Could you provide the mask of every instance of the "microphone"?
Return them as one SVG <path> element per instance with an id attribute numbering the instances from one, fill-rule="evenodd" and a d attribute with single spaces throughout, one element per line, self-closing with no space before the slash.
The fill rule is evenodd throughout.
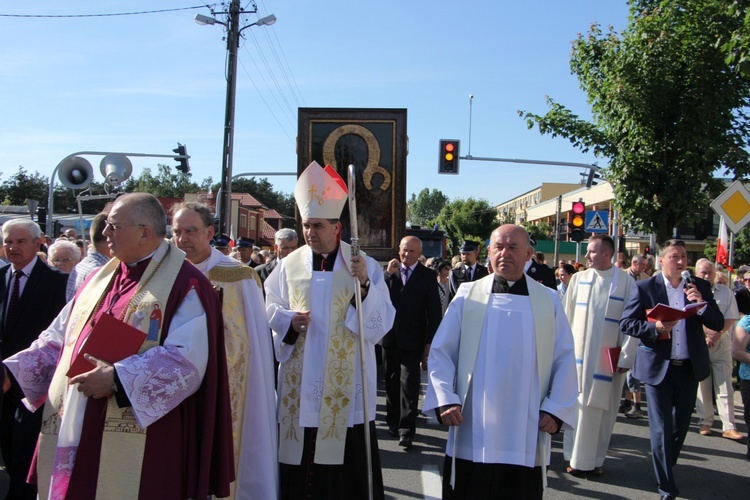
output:
<path id="1" fill-rule="evenodd" d="M 693 284 L 694 286 L 695 282 L 694 279 L 688 270 L 683 270 L 681 273 L 681 278 L 685 280 L 686 284 L 686 291 L 687 289 L 687 285 Z M 695 301 L 688 301 L 691 303 L 695 303 Z"/>

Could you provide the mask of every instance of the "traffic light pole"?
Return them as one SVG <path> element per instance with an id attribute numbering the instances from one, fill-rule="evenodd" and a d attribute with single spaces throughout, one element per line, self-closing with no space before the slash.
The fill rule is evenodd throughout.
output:
<path id="1" fill-rule="evenodd" d="M 558 195 L 557 200 L 556 216 L 554 244 L 554 257 L 552 262 L 557 266 L 559 261 L 559 248 L 560 232 L 559 230 L 561 221 L 562 199 L 562 195 Z"/>
<path id="2" fill-rule="evenodd" d="M 579 168 L 585 168 L 595 172 L 601 171 L 600 167 L 594 164 L 579 163 L 573 162 L 565 162 L 546 160 L 516 159 L 489 157 L 481 157 L 473 156 L 469 154 L 469 155 L 458 157 L 462 160 L 490 161 L 499 162 L 514 163 L 529 164 L 544 165 L 563 166 Z"/>

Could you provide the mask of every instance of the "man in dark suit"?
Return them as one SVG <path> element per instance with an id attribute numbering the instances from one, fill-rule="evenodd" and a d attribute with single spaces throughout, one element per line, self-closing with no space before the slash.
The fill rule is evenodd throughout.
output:
<path id="1" fill-rule="evenodd" d="M 549 267 L 545 264 L 534 259 L 534 255 L 526 263 L 524 270 L 526 274 L 536 281 L 552 289 L 557 289 L 557 285 L 554 270 Z M 532 246 L 536 245 L 533 239 L 531 241 Z"/>
<path id="2" fill-rule="evenodd" d="M 298 248 L 298 238 L 295 230 L 288 228 L 283 228 L 275 232 L 274 241 L 274 246 L 273 248 L 276 258 L 258 266 L 255 269 L 263 284 L 266 279 L 275 268 L 281 260 L 292 252 Z"/>
<path id="3" fill-rule="evenodd" d="M 487 267 L 483 266 L 477 262 L 479 253 L 479 243 L 465 239 L 460 249 L 461 255 L 461 264 L 452 270 L 450 276 L 450 295 L 451 299 L 456 293 L 461 283 L 476 281 L 488 275 L 489 273 Z"/>
<path id="4" fill-rule="evenodd" d="M 714 300 L 709 283 L 699 278 L 682 279 L 681 274 L 688 266 L 684 241 L 670 240 L 662 245 L 659 255 L 662 273 L 646 280 L 638 281 L 625 307 L 620 325 L 622 332 L 640 339 L 632 375 L 646 384 L 646 388 L 652 456 L 661 499 L 675 498 L 678 493 L 672 469 L 676 463 L 690 424 L 690 419 L 695 403 L 698 383 L 709 375 L 709 358 L 703 327 L 718 331 L 724 327 L 724 319 Z M 660 303 L 681 309 L 691 302 L 698 303 L 703 301 L 707 304 L 696 315 L 677 321 L 648 321 L 646 315 L 648 310 Z"/>
<path id="5" fill-rule="evenodd" d="M 0 296 L 3 306 L 0 310 L 0 337 L 3 359 L 27 348 L 54 319 L 65 304 L 67 275 L 48 267 L 36 254 L 41 244 L 42 232 L 37 224 L 27 219 L 15 219 L 4 224 L 2 228 L 3 246 L 10 264 L 0 267 Z M 30 413 L 20 400 L 24 397 L 15 383 L 2 400 L 2 413 L 0 417 L 0 447 L 11 478 L 9 498 L 36 498 L 36 486 L 26 484 L 26 479 L 41 425 L 42 409 Z"/>
<path id="6" fill-rule="evenodd" d="M 391 301 L 396 311 L 394 326 L 381 340 L 386 388 L 386 420 L 391 436 L 400 436 L 399 445 L 407 450 L 411 448 L 415 433 L 421 377 L 420 362 L 428 356 L 430 344 L 442 318 L 442 311 L 436 273 L 417 261 L 423 250 L 421 241 L 413 236 L 406 236 L 400 241 L 399 252 L 400 262 L 396 258 L 389 262 L 385 275 Z"/>

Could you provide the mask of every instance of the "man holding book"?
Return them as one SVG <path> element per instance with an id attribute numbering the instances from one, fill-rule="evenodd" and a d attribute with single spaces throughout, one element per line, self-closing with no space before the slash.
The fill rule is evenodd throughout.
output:
<path id="1" fill-rule="evenodd" d="M 148 193 L 136 193 L 118 197 L 105 222 L 104 234 L 114 258 L 93 274 L 38 339 L 27 349 L 3 361 L 26 397 L 23 402 L 30 408 L 44 407 L 41 433 L 35 462 L 40 498 L 205 498 L 209 495 L 227 496 L 234 473 L 228 384 L 221 312 L 218 297 L 207 278 L 187 261 L 184 253 L 166 240 L 166 216 L 158 200 Z M 142 336 L 138 352 L 118 350 L 124 337 Z M 87 370 L 77 375 L 68 370 L 82 356 L 88 363 Z M 107 355 L 88 349 L 104 336 L 109 350 Z"/>
<path id="2" fill-rule="evenodd" d="M 628 272 L 612 265 L 612 258 L 615 248 L 612 238 L 606 235 L 596 234 L 589 239 L 586 256 L 589 269 L 573 274 L 564 298 L 565 311 L 570 322 L 574 340 L 579 393 L 578 398 L 578 424 L 575 430 L 565 430 L 563 445 L 564 457 L 570 463 L 566 471 L 574 476 L 591 475 L 601 475 L 603 464 L 616 419 L 625 372 L 632 367 L 636 348 L 636 341 L 620 332 L 619 322 L 622 317 L 625 301 L 636 283 Z"/>
<path id="3" fill-rule="evenodd" d="M 634 366 L 634 376 L 646 384 L 650 436 L 653 462 L 661 497 L 667 499 L 676 497 L 678 493 L 672 468 L 676 463 L 690 424 L 699 382 L 709 375 L 709 358 L 704 328 L 717 331 L 724 328 L 724 318 L 713 297 L 710 284 L 701 278 L 681 277 L 688 265 L 684 241 L 669 240 L 660 247 L 659 256 L 662 273 L 647 280 L 639 281 L 628 299 L 620 325 L 623 333 L 640 339 Z M 679 310 L 692 303 L 698 304 L 702 302 L 707 303 L 695 314 L 672 321 L 655 318 L 651 322 L 647 317 L 648 312 L 660 303 Z"/>

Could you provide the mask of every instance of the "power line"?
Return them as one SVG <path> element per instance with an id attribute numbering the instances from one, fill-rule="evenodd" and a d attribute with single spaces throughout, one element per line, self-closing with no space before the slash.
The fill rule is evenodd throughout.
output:
<path id="1" fill-rule="evenodd" d="M 159 13 L 191 10 L 208 7 L 204 4 L 197 6 L 157 10 L 145 11 L 141 11 L 118 13 L 96 14 L 80 14 L 58 15 L 47 15 L 25 14 L 0 14 L 0 17 L 19 18 L 81 18 L 104 17 L 127 16 Z"/>

